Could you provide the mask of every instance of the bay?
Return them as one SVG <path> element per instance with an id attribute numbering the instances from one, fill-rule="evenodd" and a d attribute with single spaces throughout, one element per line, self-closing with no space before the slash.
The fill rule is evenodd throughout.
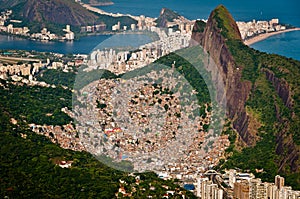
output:
<path id="1" fill-rule="evenodd" d="M 118 34 L 114 35 L 96 35 L 83 37 L 78 40 L 67 42 L 50 41 L 46 42 L 29 40 L 11 36 L 0 35 L 0 49 L 28 50 L 33 50 L 41 52 L 52 52 L 64 54 L 89 54 L 92 50 L 98 46 L 107 47 L 116 47 L 123 46 L 137 47 L 144 44 L 148 43 L 152 41 L 148 35 L 142 34 Z"/>
<path id="2" fill-rule="evenodd" d="M 298 60 L 300 61 L 300 31 L 295 31 L 291 32 L 288 32 L 272 36 L 262 41 L 255 43 L 254 44 L 249 47 L 251 47 L 260 51 L 270 53 L 274 53 Z"/>

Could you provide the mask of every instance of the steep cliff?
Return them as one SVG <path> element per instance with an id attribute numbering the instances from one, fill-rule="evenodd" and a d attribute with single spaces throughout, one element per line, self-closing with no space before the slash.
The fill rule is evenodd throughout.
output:
<path id="1" fill-rule="evenodd" d="M 271 70 L 267 69 L 262 69 L 263 72 L 265 72 L 267 78 L 273 85 L 276 91 L 280 97 L 283 101 L 286 107 L 287 107 L 291 109 L 293 106 L 293 101 L 294 101 L 292 97 L 292 93 L 289 85 L 287 81 L 286 80 L 277 78 L 273 72 Z"/>
<path id="2" fill-rule="evenodd" d="M 300 62 L 282 57 L 277 55 L 270 55 L 254 50 L 243 44 L 238 28 L 234 20 L 228 11 L 224 6 L 220 5 L 211 13 L 204 29 L 203 28 L 203 22 L 196 22 L 193 32 L 191 45 L 200 44 L 214 62 L 216 66 L 208 65 L 207 70 L 211 72 L 213 80 L 217 86 L 221 80 L 226 90 L 221 90 L 222 87 L 217 88 L 218 93 L 225 93 L 217 96 L 222 100 L 225 99 L 227 106 L 226 112 L 227 116 L 232 122 L 232 126 L 238 133 L 242 141 L 248 145 L 248 148 L 243 149 L 240 153 L 234 153 L 235 155 L 226 162 L 225 167 L 239 167 L 243 169 L 251 169 L 255 174 L 255 168 L 262 168 L 269 176 L 262 174 L 256 173 L 256 175 L 266 180 L 272 179 L 274 175 L 279 173 L 287 178 L 287 183 L 296 187 L 300 188 L 300 149 L 299 145 L 300 111 L 299 99 L 300 93 L 299 89 L 300 83 Z"/>
<path id="3" fill-rule="evenodd" d="M 221 5 L 216 8 L 210 15 L 205 28 L 202 33 L 198 28 L 202 25 L 198 23 L 194 30 L 193 39 L 199 42 L 200 44 L 209 54 L 218 67 L 219 68 L 209 69 L 207 70 L 217 70 L 221 77 L 212 77 L 216 81 L 222 80 L 226 90 L 226 96 L 227 106 L 227 114 L 230 119 L 234 120 L 233 126 L 239 133 L 242 138 L 247 144 L 251 145 L 255 143 L 255 139 L 248 129 L 249 117 L 246 113 L 245 107 L 245 103 L 250 93 L 251 87 L 251 82 L 241 80 L 242 76 L 242 66 L 237 65 L 226 43 L 227 38 L 228 39 L 242 40 L 237 26 L 234 20 L 225 7 Z M 219 93 L 224 91 L 218 90 Z M 222 26 L 226 28 L 219 28 Z"/>

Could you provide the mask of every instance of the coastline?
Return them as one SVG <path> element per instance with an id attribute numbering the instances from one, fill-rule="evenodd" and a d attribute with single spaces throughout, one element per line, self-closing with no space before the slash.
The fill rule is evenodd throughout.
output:
<path id="1" fill-rule="evenodd" d="M 114 5 L 114 3 L 112 2 L 105 2 L 101 3 L 98 3 L 88 4 L 93 7 L 96 6 L 107 6 Z"/>
<path id="2" fill-rule="evenodd" d="M 280 34 L 287 32 L 296 31 L 300 31 L 300 28 L 292 28 L 290 29 L 289 29 L 273 32 L 260 34 L 244 41 L 244 44 L 248 46 L 252 45 L 253 44 L 266 39 L 270 37 L 275 35 Z"/>
<path id="3" fill-rule="evenodd" d="M 118 14 L 113 13 L 109 13 L 97 7 L 91 6 L 93 5 L 81 3 L 82 6 L 88 10 L 99 14 L 106 15 L 114 17 L 120 17 L 127 16 L 133 18 L 133 19 L 138 20 L 138 17 L 128 14 L 124 14 L 116 13 Z"/>

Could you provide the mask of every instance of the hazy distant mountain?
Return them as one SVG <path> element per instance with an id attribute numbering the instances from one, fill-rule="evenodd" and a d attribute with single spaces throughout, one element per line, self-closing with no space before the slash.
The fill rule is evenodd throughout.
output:
<path id="1" fill-rule="evenodd" d="M 29 22 L 36 22 L 44 24 L 49 23 L 68 24 L 76 26 L 85 25 L 92 22 L 97 20 L 97 16 L 84 8 L 73 0 L 50 0 L 52 1 L 40 0 L 4 0 L 0 2 L 0 6 L 5 9 L 7 8 L 12 9 L 14 13 L 14 17 L 19 19 L 26 20 Z"/>
<path id="2" fill-rule="evenodd" d="M 32 32 L 38 32 L 44 27 L 48 28 L 52 32 L 59 34 L 63 34 L 62 29 L 66 24 L 72 25 L 72 30 L 79 32 L 80 28 L 78 27 L 85 25 L 92 25 L 101 23 L 105 23 L 108 31 L 113 25 L 119 22 L 124 26 L 131 26 L 129 25 L 135 23 L 136 25 L 137 21 L 127 16 L 125 17 L 114 17 L 106 15 L 99 14 L 88 10 L 78 3 L 73 0 L 4 0 L 0 1 L 0 7 L 3 10 L 8 9 L 12 9 L 13 11 L 12 19 L 17 19 L 23 22 L 20 24 L 14 24 L 17 26 L 28 26 Z M 108 0 L 90 0 L 89 3 L 104 2 L 108 2 Z"/>
<path id="3" fill-rule="evenodd" d="M 162 8 L 162 11 L 161 9 L 160 15 L 155 22 L 156 22 L 158 27 L 166 28 L 168 23 L 171 22 L 172 22 L 176 19 L 180 18 L 180 15 L 177 13 L 167 8 Z"/>

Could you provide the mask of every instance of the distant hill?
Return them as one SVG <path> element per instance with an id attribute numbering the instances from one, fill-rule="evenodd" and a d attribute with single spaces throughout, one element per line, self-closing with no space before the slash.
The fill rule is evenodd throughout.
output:
<path id="1" fill-rule="evenodd" d="M 171 22 L 172 22 L 176 19 L 180 18 L 180 15 L 177 13 L 167 8 L 162 8 L 161 13 L 160 11 L 160 15 L 155 22 L 156 22 L 158 27 L 165 28 L 166 28 L 168 23 Z"/>
<path id="2" fill-rule="evenodd" d="M 272 55 L 255 50 L 245 45 L 242 40 L 240 33 L 234 19 L 226 8 L 221 5 L 212 11 L 204 29 L 203 28 L 203 23 L 198 23 L 194 28 L 194 32 L 192 38 L 197 41 L 209 54 L 217 65 L 217 69 L 213 73 L 216 83 L 222 78 L 226 91 L 225 97 L 227 102 L 227 115 L 232 131 L 227 129 L 226 132 L 231 135 L 232 145 L 227 151 L 229 157 L 225 163 L 221 168 L 238 168 L 246 170 L 250 169 L 256 176 L 261 178 L 265 181 L 273 181 L 275 175 L 280 174 L 286 178 L 286 184 L 293 186 L 294 189 L 300 189 L 300 102 L 299 100 L 300 92 L 299 88 L 300 84 L 300 62 L 292 59 L 277 55 Z M 257 173 L 255 169 L 263 169 L 263 173 Z M 224 93 L 223 89 L 218 92 Z"/>
<path id="3" fill-rule="evenodd" d="M 21 19 L 26 20 L 30 22 L 49 23 L 68 24 L 76 26 L 82 25 L 86 25 L 95 21 L 99 18 L 98 17 L 84 8 L 73 0 L 53 0 L 49 1 L 31 0 L 20 0 L 14 1 L 8 0 L 4 0 L 0 5 L 3 8 L 9 8 L 13 10 L 15 17 Z"/>
<path id="4" fill-rule="evenodd" d="M 78 27 L 75 31 L 78 30 L 80 26 L 87 25 L 92 25 L 103 22 L 107 25 L 108 31 L 112 25 L 120 21 L 122 25 L 129 25 L 132 23 L 137 23 L 134 19 L 127 17 L 113 17 L 92 12 L 88 10 L 73 0 L 53 0 L 49 1 L 43 0 L 2 0 L 0 2 L 0 6 L 2 10 L 9 9 L 13 9 L 13 14 L 12 19 L 18 19 L 24 22 L 16 25 L 23 26 L 29 26 L 32 32 L 39 32 L 41 28 L 46 27 L 52 32 L 60 34 L 63 26 L 68 24 L 74 27 Z"/>

